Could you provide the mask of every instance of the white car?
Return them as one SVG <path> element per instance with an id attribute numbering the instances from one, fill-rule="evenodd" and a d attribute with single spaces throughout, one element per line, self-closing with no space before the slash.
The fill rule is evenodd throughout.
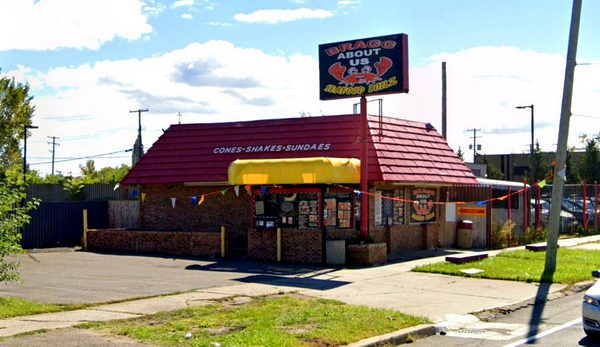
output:
<path id="1" fill-rule="evenodd" d="M 582 305 L 582 318 L 583 328 L 587 336 L 600 336 L 600 281 L 597 281 L 593 286 L 586 291 Z M 591 273 L 596 278 L 600 278 L 600 271 L 596 270 Z"/>

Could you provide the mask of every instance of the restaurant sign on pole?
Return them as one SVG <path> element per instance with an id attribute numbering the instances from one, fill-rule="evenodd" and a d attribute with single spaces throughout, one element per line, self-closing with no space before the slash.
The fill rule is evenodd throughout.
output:
<path id="1" fill-rule="evenodd" d="M 408 39 L 406 34 L 395 34 L 391 35 L 324 44 L 319 45 L 320 95 L 320 99 L 324 100 L 394 93 L 408 93 Z"/>

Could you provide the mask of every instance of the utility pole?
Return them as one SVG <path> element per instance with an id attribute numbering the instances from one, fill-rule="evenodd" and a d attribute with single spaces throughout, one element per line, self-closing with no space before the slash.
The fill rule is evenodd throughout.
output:
<path id="1" fill-rule="evenodd" d="M 471 137 L 473 140 L 473 144 L 471 145 L 469 145 L 469 149 L 473 149 L 473 162 L 475 165 L 476 161 L 476 152 L 477 150 L 481 150 L 481 145 L 477 145 L 477 138 L 479 138 L 482 136 L 477 136 L 477 131 L 481 131 L 481 129 L 478 129 L 475 128 L 471 129 L 467 129 L 467 131 L 473 131 L 473 136 Z"/>
<path id="2" fill-rule="evenodd" d="M 51 175 L 54 176 L 54 172 L 55 156 L 55 147 L 61 145 L 58 143 L 56 143 L 56 139 L 59 139 L 59 137 L 53 136 L 48 136 L 48 138 L 52 139 L 52 142 L 47 142 L 47 143 L 52 145 L 52 151 L 51 149 L 52 156 Z"/>
<path id="3" fill-rule="evenodd" d="M 447 96 L 446 73 L 446 62 L 442 62 L 442 134 L 443 138 L 447 140 Z"/>
<path id="4" fill-rule="evenodd" d="M 561 112 L 559 127 L 558 142 L 555 160 L 555 174 L 553 180 L 552 201 L 550 214 L 549 227 L 547 239 L 547 247 L 544 272 L 547 276 L 551 276 L 556 270 L 556 264 L 557 246 L 559 231 L 559 220 L 561 209 L 561 202 L 563 198 L 563 193 L 566 171 L 566 160 L 568 136 L 571 112 L 571 105 L 574 80 L 574 72 L 576 64 L 576 59 L 582 0 L 573 0 L 572 14 L 566 63 Z M 558 174 L 564 171 L 564 175 Z"/>
<path id="5" fill-rule="evenodd" d="M 177 117 L 178 115 L 178 124 L 181 124 L 181 115 L 182 117 L 181 112 L 178 112 Z"/>
<path id="6" fill-rule="evenodd" d="M 39 126 L 28 125 L 24 125 L 24 138 L 23 159 L 23 184 L 26 185 L 27 162 L 26 157 L 27 159 L 27 145 L 28 129 L 37 129 L 38 127 Z"/>
<path id="7" fill-rule="evenodd" d="M 146 109 L 137 109 L 139 110 L 133 110 L 128 112 L 131 113 L 138 113 L 138 137 L 136 142 L 136 146 L 134 156 L 135 158 L 137 154 L 138 159 L 142 157 L 143 153 L 142 133 L 141 132 L 142 129 L 141 124 L 141 113 L 143 112 L 147 112 L 150 110 Z"/>

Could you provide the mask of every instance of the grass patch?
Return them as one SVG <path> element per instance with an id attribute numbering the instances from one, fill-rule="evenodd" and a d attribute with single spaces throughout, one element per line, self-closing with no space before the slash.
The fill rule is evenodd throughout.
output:
<path id="1" fill-rule="evenodd" d="M 128 336 L 149 344 L 170 345 L 209 346 L 213 341 L 225 346 L 322 346 L 348 344 L 365 338 L 390 332 L 415 325 L 429 323 L 427 319 L 414 317 L 397 312 L 346 305 L 336 301 L 300 297 L 278 296 L 269 298 L 257 298 L 244 305 L 231 305 L 226 301 L 204 306 L 157 314 L 130 320 L 85 324 L 80 327 L 102 330 L 115 334 Z"/>
<path id="2" fill-rule="evenodd" d="M 417 267 L 412 271 L 435 273 L 482 278 L 498 279 L 531 282 L 540 282 L 545 262 L 546 252 L 535 252 L 523 250 L 501 253 L 493 257 L 464 264 L 439 263 Z M 598 269 L 600 262 L 600 251 L 583 250 L 559 248 L 557 254 L 556 271 L 551 282 L 571 285 L 575 283 L 592 279 L 591 271 Z M 467 275 L 459 270 L 474 268 L 485 270 L 480 274 Z"/>
<path id="3" fill-rule="evenodd" d="M 37 314 L 63 311 L 76 309 L 80 307 L 76 305 L 64 305 L 42 304 L 10 297 L 0 297 L 0 319 Z"/>

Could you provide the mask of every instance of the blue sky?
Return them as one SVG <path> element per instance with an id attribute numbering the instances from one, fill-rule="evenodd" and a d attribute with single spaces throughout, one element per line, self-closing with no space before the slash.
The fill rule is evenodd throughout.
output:
<path id="1" fill-rule="evenodd" d="M 138 0 L 5 0 L 0 3 L 0 22 L 11 35 L 0 40 L 0 67 L 3 73 L 30 84 L 36 107 L 34 123 L 41 127 L 30 135 L 28 153 L 33 168 L 49 173 L 49 154 L 48 136 L 60 136 L 57 158 L 81 157 L 131 148 L 136 136 L 137 118 L 127 112 L 139 107 L 151 109 L 143 118 L 143 138 L 146 149 L 170 124 L 178 122 L 177 113 L 181 111 L 183 123 L 214 122 L 266 118 L 296 117 L 305 112 L 314 116 L 352 112 L 352 99 L 322 102 L 318 100 L 318 44 L 406 32 L 409 38 L 410 93 L 384 97 L 384 115 L 429 122 L 440 130 L 440 67 L 442 60 L 448 63 L 449 144 L 466 152 L 472 136 L 465 129 L 481 128 L 482 153 L 524 152 L 529 142 L 529 110 L 515 110 L 515 105 L 536 104 L 536 136 L 543 150 L 553 150 L 556 143 L 564 67 L 572 2 L 565 0 L 351 0 L 329 1 L 303 0 L 256 1 L 182 0 L 178 1 Z M 600 1 L 584 1 L 577 62 L 593 63 L 577 67 L 573 113 L 584 117 L 572 117 L 570 145 L 579 146 L 577 136 L 600 132 L 600 25 Z M 127 155 L 123 153 L 95 159 L 98 167 L 130 162 Z M 83 160 L 57 162 L 56 170 L 77 175 Z M 8 30 L 16 25 L 25 26 L 27 30 Z"/>

